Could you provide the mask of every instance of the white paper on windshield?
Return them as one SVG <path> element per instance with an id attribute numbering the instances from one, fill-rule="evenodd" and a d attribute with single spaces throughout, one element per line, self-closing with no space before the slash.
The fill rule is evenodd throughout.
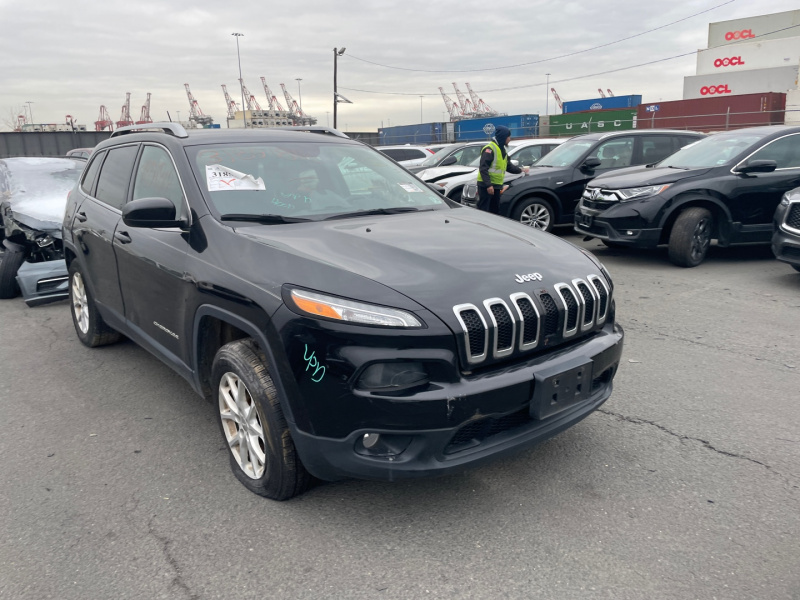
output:
<path id="1" fill-rule="evenodd" d="M 255 178 L 251 175 L 233 170 L 218 164 L 206 165 L 207 186 L 209 191 L 240 190 L 258 190 L 265 191 L 265 184 L 261 178 Z"/>
<path id="2" fill-rule="evenodd" d="M 399 183 L 400 187 L 406 191 L 410 193 L 420 193 L 424 190 L 422 190 L 417 186 L 413 184 L 405 183 Z"/>

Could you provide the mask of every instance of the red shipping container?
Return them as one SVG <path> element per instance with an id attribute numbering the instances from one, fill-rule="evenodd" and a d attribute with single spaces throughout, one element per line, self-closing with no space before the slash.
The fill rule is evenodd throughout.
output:
<path id="1" fill-rule="evenodd" d="M 660 128 L 715 132 L 754 126 L 775 125 L 783 124 L 785 119 L 786 93 L 766 92 L 758 94 L 748 94 L 640 104 L 637 111 L 637 129 Z"/>

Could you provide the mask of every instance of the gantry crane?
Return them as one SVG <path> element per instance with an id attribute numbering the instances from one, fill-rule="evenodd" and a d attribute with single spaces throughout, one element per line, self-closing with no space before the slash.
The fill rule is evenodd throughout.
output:
<path id="1" fill-rule="evenodd" d="M 240 85 L 244 95 L 248 111 L 262 111 L 260 106 L 254 95 L 252 95 L 244 84 L 242 79 L 239 79 Z"/>
<path id="2" fill-rule="evenodd" d="M 614 96 L 613 92 L 609 89 L 607 89 L 608 95 L 610 97 L 614 97 Z"/>
<path id="3" fill-rule="evenodd" d="M 464 116 L 469 117 L 473 116 L 476 111 L 470 100 L 466 98 L 462 92 L 459 89 L 456 82 L 451 82 L 455 90 L 461 110 Z"/>
<path id="4" fill-rule="evenodd" d="M 551 91 L 559 108 L 563 111 L 563 103 L 561 99 L 555 89 L 551 87 Z"/>
<path id="5" fill-rule="evenodd" d="M 476 113 L 482 116 L 487 117 L 496 116 L 498 113 L 487 104 L 473 91 L 469 83 L 465 83 L 466 86 L 471 98 Z"/>
<path id="6" fill-rule="evenodd" d="M 598 92 L 599 92 L 601 98 L 606 98 L 606 96 L 602 89 L 598 88 Z"/>
<path id="7" fill-rule="evenodd" d="M 439 90 L 442 96 L 446 106 L 451 122 L 457 121 L 464 117 L 464 114 L 460 106 L 449 97 L 444 91 L 442 87 L 438 87 Z"/>
<path id="8" fill-rule="evenodd" d="M 284 97 L 287 103 L 289 113 L 291 117 L 300 118 L 306 117 L 302 110 L 299 106 L 296 100 L 295 101 L 288 91 L 283 83 L 279 84 L 283 91 Z"/>
<path id="9" fill-rule="evenodd" d="M 147 93 L 146 101 L 144 105 L 141 107 L 140 118 L 135 124 L 144 124 L 154 122 L 150 116 L 150 105 L 151 93 Z"/>
<path id="10" fill-rule="evenodd" d="M 101 105 L 99 114 L 98 119 L 95 123 L 95 131 L 104 131 L 107 127 L 109 131 L 113 131 L 113 123 L 107 109 L 104 105 Z"/>
<path id="11" fill-rule="evenodd" d="M 223 91 L 226 103 L 228 114 L 228 119 L 235 119 L 235 114 L 238 109 L 238 105 L 233 101 L 228 92 L 225 84 L 221 85 Z"/>
<path id="12" fill-rule="evenodd" d="M 126 100 L 122 107 L 120 120 L 116 124 L 118 128 L 121 127 L 133 125 L 134 123 L 130 115 L 130 98 L 131 94 L 129 91 L 126 95 Z"/>
<path id="13" fill-rule="evenodd" d="M 198 103 L 193 96 L 190 90 L 189 83 L 184 84 L 190 106 L 190 114 L 189 121 L 202 126 L 210 125 L 213 121 L 213 117 L 205 115 L 201 109 Z"/>
<path id="14" fill-rule="evenodd" d="M 262 75 L 261 79 L 264 91 L 269 103 L 269 110 L 274 111 L 285 112 L 282 106 L 267 84 L 265 79 Z"/>

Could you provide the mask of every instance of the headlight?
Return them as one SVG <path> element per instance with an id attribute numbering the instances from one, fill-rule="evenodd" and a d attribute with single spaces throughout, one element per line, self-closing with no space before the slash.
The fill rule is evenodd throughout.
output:
<path id="1" fill-rule="evenodd" d="M 621 201 L 628 201 L 636 198 L 648 196 L 653 196 L 663 192 L 671 186 L 671 184 L 667 184 L 663 185 L 649 186 L 644 187 L 630 188 L 617 190 L 621 197 Z"/>
<path id="2" fill-rule="evenodd" d="M 422 323 L 410 313 L 396 309 L 366 304 L 302 290 L 293 289 L 290 294 L 295 305 L 299 310 L 312 316 L 363 324 L 390 327 L 421 327 Z"/>
<path id="3" fill-rule="evenodd" d="M 448 182 L 435 182 L 435 186 L 436 185 L 443 188 L 446 187 L 447 183 Z"/>

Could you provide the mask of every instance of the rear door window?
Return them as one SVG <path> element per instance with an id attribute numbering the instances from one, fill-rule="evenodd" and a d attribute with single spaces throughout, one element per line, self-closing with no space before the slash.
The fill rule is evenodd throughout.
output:
<path id="1" fill-rule="evenodd" d="M 113 207 L 121 210 L 126 201 L 134 163 L 138 150 L 138 145 L 131 145 L 112 149 L 108 151 L 108 155 L 102 166 L 98 181 L 95 197 L 100 201 Z"/>

